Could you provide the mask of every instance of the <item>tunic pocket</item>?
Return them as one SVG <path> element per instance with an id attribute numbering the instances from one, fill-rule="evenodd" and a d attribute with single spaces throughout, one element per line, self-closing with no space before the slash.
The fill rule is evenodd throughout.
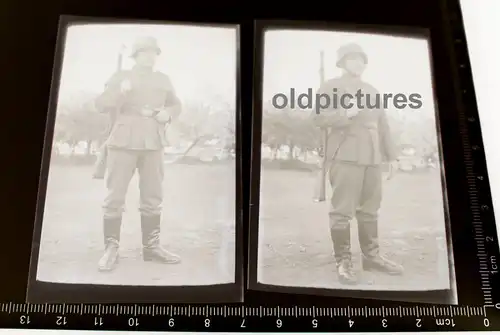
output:
<path id="1" fill-rule="evenodd" d="M 355 162 L 358 160 L 358 139 L 356 135 L 348 134 L 339 144 L 338 150 L 335 159 L 344 161 Z"/>
<path id="2" fill-rule="evenodd" d="M 116 147 L 127 148 L 131 139 L 131 131 L 130 126 L 129 124 L 121 123 L 117 123 L 114 127 L 110 135 L 110 138 L 108 144 L 110 146 Z"/>

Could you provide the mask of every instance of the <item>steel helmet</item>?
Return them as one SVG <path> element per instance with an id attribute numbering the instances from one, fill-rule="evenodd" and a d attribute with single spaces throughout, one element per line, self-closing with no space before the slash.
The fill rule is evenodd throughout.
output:
<path id="1" fill-rule="evenodd" d="M 134 58 L 139 51 L 150 50 L 154 50 L 159 54 L 161 53 L 161 49 L 159 48 L 157 40 L 153 37 L 147 36 L 149 37 L 145 37 L 139 38 L 133 43 L 130 56 Z"/>
<path id="2" fill-rule="evenodd" d="M 366 65 L 368 63 L 368 59 L 366 54 L 363 50 L 358 44 L 352 43 L 351 44 L 347 44 L 340 47 L 337 51 L 337 61 L 336 65 L 341 68 L 343 67 L 342 62 L 346 56 L 354 54 L 358 54 L 362 56 L 364 59 Z"/>

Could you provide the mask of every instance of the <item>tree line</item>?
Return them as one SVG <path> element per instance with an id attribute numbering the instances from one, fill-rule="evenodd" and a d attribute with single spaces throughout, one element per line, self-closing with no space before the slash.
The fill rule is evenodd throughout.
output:
<path id="1" fill-rule="evenodd" d="M 108 115 L 98 112 L 95 108 L 93 103 L 96 95 L 84 92 L 80 93 L 59 101 L 54 125 L 53 146 L 53 155 L 64 155 L 59 148 L 64 147 L 69 148 L 69 152 L 64 152 L 65 156 L 85 156 L 90 157 L 95 156 L 97 148 L 106 140 L 110 123 Z M 180 118 L 172 125 L 167 134 L 175 134 L 170 137 L 170 143 L 172 147 L 183 146 L 185 156 L 196 147 L 217 146 L 229 153 L 234 153 L 235 139 L 235 115 L 234 108 L 228 103 L 218 101 L 214 103 L 207 102 L 203 103 L 193 102 L 185 103 Z M 77 152 L 77 148 L 84 148 L 84 152 Z"/>
<path id="2" fill-rule="evenodd" d="M 310 156 L 322 157 L 323 153 L 321 130 L 314 124 L 313 117 L 315 112 L 311 109 L 276 109 L 270 104 L 263 107 L 262 138 L 262 146 L 269 154 L 267 160 L 299 160 L 305 162 L 309 161 Z M 438 152 L 436 124 L 434 116 L 425 111 L 409 111 L 400 110 L 396 111 L 386 111 L 395 143 L 402 157 L 406 155 L 423 162 L 423 164 L 432 163 L 437 159 Z"/>
<path id="3" fill-rule="evenodd" d="M 313 122 L 314 111 L 305 109 L 277 109 L 268 104 L 263 108 L 262 123 L 262 148 L 269 152 L 267 160 L 280 160 L 308 162 L 313 157 L 320 157 L 323 153 L 321 131 Z M 171 139 L 171 145 L 175 147 L 183 143 L 184 155 L 188 155 L 195 148 L 219 146 L 223 150 L 234 154 L 235 146 L 235 111 L 231 104 L 219 101 L 215 102 L 207 101 L 205 102 L 189 102 L 184 104 L 182 115 L 167 133 L 174 134 Z M 54 128 L 54 155 L 59 155 L 58 148 L 62 144 L 71 149 L 69 155 L 74 154 L 75 149 L 80 146 L 85 148 L 84 156 L 95 156 L 95 151 L 106 138 L 109 121 L 108 116 L 95 110 L 93 103 L 95 95 L 86 91 L 59 101 Z M 436 158 L 438 151 L 435 117 L 427 111 L 409 111 L 399 110 L 387 112 L 392 134 L 400 152 L 410 151 L 415 159 L 420 159 L 426 162 Z"/>

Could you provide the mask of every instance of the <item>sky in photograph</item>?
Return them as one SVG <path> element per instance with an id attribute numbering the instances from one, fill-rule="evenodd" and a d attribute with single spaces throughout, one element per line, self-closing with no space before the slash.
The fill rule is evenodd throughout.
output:
<path id="1" fill-rule="evenodd" d="M 368 57 L 368 65 L 363 76 L 364 80 L 374 86 L 381 93 L 404 94 L 421 93 L 423 105 L 422 110 L 434 111 L 432 80 L 428 43 L 426 39 L 418 38 L 399 37 L 387 35 L 344 32 L 338 32 L 302 30 L 275 30 L 265 32 L 264 45 L 264 72 L 263 93 L 264 101 L 269 101 L 277 93 L 288 93 L 292 87 L 299 93 L 307 92 L 308 87 L 316 91 L 320 83 L 320 51 L 324 50 L 325 79 L 338 76 L 342 73 L 336 66 L 337 49 L 342 45 L 349 43 L 358 43 L 364 50 Z"/>
<path id="2" fill-rule="evenodd" d="M 237 34 L 235 28 L 227 28 L 178 25 L 100 24 L 70 25 L 65 42 L 63 66 L 61 77 L 60 96 L 69 96 L 83 92 L 91 92 L 98 93 L 104 88 L 104 84 L 117 68 L 117 60 L 122 44 L 126 47 L 123 65 L 125 69 L 130 68 L 133 64 L 133 60 L 128 56 L 131 46 L 136 38 L 144 36 L 153 36 L 158 40 L 162 53 L 158 60 L 157 69 L 169 75 L 181 100 L 194 100 L 203 101 L 208 96 L 218 95 L 221 99 L 230 101 L 235 99 L 236 77 L 236 62 Z"/>

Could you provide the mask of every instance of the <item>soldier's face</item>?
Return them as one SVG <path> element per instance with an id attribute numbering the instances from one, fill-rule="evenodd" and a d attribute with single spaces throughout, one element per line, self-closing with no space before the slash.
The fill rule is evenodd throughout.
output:
<path id="1" fill-rule="evenodd" d="M 155 65 L 157 57 L 158 56 L 156 50 L 144 50 L 139 52 L 138 52 L 136 56 L 136 62 L 139 66 L 148 67 L 152 67 Z"/>
<path id="2" fill-rule="evenodd" d="M 366 65 L 364 59 L 361 55 L 350 55 L 352 56 L 347 56 L 344 61 L 344 66 L 347 71 L 355 75 L 361 75 L 364 71 L 366 67 Z"/>

